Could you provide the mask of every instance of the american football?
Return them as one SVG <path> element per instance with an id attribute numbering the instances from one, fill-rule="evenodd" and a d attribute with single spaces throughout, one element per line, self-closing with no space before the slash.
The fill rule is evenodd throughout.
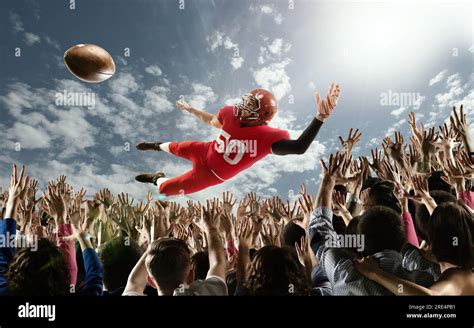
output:
<path id="1" fill-rule="evenodd" d="M 96 45 L 90 44 L 79 44 L 72 47 L 67 50 L 64 55 L 64 62 L 71 73 L 79 79 L 86 82 L 93 83 L 103 82 L 111 77 L 115 72 L 115 64 L 111 55 L 104 49 Z"/>

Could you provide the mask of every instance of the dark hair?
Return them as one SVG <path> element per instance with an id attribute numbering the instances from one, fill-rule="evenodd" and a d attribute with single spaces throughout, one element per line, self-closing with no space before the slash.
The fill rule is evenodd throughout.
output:
<path id="1" fill-rule="evenodd" d="M 66 263 L 62 254 L 57 246 L 47 239 L 38 239 L 38 246 L 36 250 L 29 247 L 23 248 L 18 251 L 9 266 L 6 275 L 9 292 L 13 295 L 22 296 L 50 296 L 67 295 L 70 291 L 70 274 Z"/>
<path id="2" fill-rule="evenodd" d="M 210 268 L 209 257 L 207 252 L 196 252 L 191 258 L 191 264 L 193 268 L 195 275 L 195 280 L 199 279 L 203 280 L 207 278 L 207 274 Z"/>
<path id="3" fill-rule="evenodd" d="M 284 226 L 282 231 L 281 238 L 282 245 L 287 245 L 285 246 L 294 247 L 296 241 L 299 245 L 301 241 L 301 237 L 307 236 L 306 235 L 306 231 L 300 225 L 296 224 L 292 221 L 290 221 Z"/>
<path id="4" fill-rule="evenodd" d="M 308 277 L 304 266 L 300 263 L 298 258 L 294 249 L 289 247 L 266 246 L 258 250 L 252 262 L 246 287 L 249 289 L 251 295 L 309 295 L 310 289 L 310 277 Z"/>
<path id="5" fill-rule="evenodd" d="M 442 176 L 446 176 L 445 175 L 443 171 L 436 171 L 432 173 L 431 174 L 428 179 L 428 186 L 430 191 L 435 190 L 441 190 L 449 193 L 455 196 L 456 196 L 456 193 L 454 188 L 448 183 L 442 179 Z"/>
<path id="6" fill-rule="evenodd" d="M 375 206 L 384 206 L 390 208 L 400 215 L 402 214 L 402 207 L 400 202 L 398 198 L 394 195 L 395 186 L 392 182 L 388 181 L 382 181 L 374 184 L 370 189 L 368 197 L 366 202 L 365 207 L 368 208 Z"/>
<path id="7" fill-rule="evenodd" d="M 158 285 L 160 289 L 164 291 L 165 294 L 172 294 L 175 289 L 185 282 L 191 265 L 190 254 L 189 248 L 184 241 L 173 238 L 166 238 L 154 241 L 151 245 L 145 261 L 146 266 L 152 277 Z"/>
<path id="8" fill-rule="evenodd" d="M 125 286 L 129 275 L 133 268 L 140 258 L 143 252 L 142 250 L 135 241 L 122 237 L 111 240 L 100 246 L 99 251 L 99 258 L 103 268 L 103 284 L 108 291 L 112 291 Z"/>
<path id="9" fill-rule="evenodd" d="M 343 235 L 349 235 L 358 237 L 357 234 L 358 234 L 357 229 L 360 218 L 360 216 L 355 216 L 350 220 L 343 233 Z M 353 246 L 355 247 L 345 247 L 345 250 L 355 257 L 359 257 L 360 255 L 358 248 L 359 247 Z"/>
<path id="10" fill-rule="evenodd" d="M 464 269 L 470 269 L 474 267 L 474 225 L 473 216 L 467 207 L 458 201 L 454 202 L 446 202 L 438 205 L 432 214 L 428 224 L 428 231 L 430 239 L 431 251 L 439 262 L 448 262 Z"/>
<path id="11" fill-rule="evenodd" d="M 425 205 L 419 203 L 417 206 L 415 216 L 415 226 L 417 234 L 420 238 L 428 242 L 429 242 L 428 224 L 430 220 L 430 215 Z M 447 202 L 453 202 L 457 201 L 457 198 L 449 192 L 441 190 L 434 190 L 429 193 L 438 205 Z"/>
<path id="12" fill-rule="evenodd" d="M 354 216 L 349 222 L 345 229 L 344 234 L 357 234 L 357 228 L 360 218 L 360 216 Z"/>
<path id="13" fill-rule="evenodd" d="M 382 182 L 382 180 L 381 179 L 377 177 L 373 177 L 369 176 L 368 178 L 363 181 L 361 191 L 366 190 L 364 189 L 370 188 L 377 183 Z"/>
<path id="14" fill-rule="evenodd" d="M 393 250 L 399 252 L 405 243 L 405 235 L 403 223 L 399 214 L 392 209 L 384 206 L 374 206 L 365 211 L 360 217 L 357 227 L 357 232 L 363 236 L 364 240 L 364 249 L 361 253 L 365 256 L 368 256 L 384 250 Z"/>
<path id="15" fill-rule="evenodd" d="M 228 291 L 228 295 L 230 296 L 234 296 L 236 288 L 237 288 L 236 271 L 237 270 L 231 270 L 233 271 L 229 271 L 226 275 L 226 283 Z"/>

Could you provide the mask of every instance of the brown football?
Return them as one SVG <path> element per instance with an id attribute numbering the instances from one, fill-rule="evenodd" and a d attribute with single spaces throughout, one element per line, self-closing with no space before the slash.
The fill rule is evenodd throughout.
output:
<path id="1" fill-rule="evenodd" d="M 70 72 L 75 76 L 81 80 L 92 83 L 96 83 L 104 81 L 110 78 L 115 72 L 115 64 L 111 55 L 105 50 L 97 45 L 89 44 L 79 44 L 72 47 L 67 50 L 64 55 L 64 61 Z"/>

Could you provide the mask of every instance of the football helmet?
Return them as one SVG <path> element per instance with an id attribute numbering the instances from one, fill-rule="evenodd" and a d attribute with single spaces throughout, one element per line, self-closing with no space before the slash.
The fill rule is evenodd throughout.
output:
<path id="1" fill-rule="evenodd" d="M 274 96 L 270 91 L 263 89 L 255 89 L 246 94 L 242 97 L 242 101 L 234 106 L 234 115 L 240 118 L 241 122 L 254 122 L 256 121 L 262 123 L 270 121 L 274 117 L 277 112 L 277 104 L 276 100 Z"/>

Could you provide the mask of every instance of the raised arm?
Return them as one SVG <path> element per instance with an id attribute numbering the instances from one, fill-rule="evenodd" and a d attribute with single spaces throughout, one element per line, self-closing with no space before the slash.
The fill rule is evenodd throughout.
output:
<path id="1" fill-rule="evenodd" d="M 220 222 L 220 217 L 222 212 L 217 201 L 211 201 L 207 200 L 207 206 L 202 208 L 202 213 L 208 244 L 209 262 L 210 266 L 207 277 L 214 276 L 221 277 L 224 281 L 226 278 L 226 268 L 227 270 L 226 256 L 219 230 Z"/>
<path id="2" fill-rule="evenodd" d="M 17 175 L 17 166 L 13 165 L 13 172 L 11 178 L 11 182 L 8 195 L 8 199 L 6 205 L 5 218 L 0 221 L 0 238 L 6 240 L 16 234 L 16 221 L 18 206 L 21 200 L 26 193 L 29 177 L 25 176 L 24 167 L 21 170 L 20 176 Z M 6 276 L 9 264 L 12 260 L 15 254 L 16 248 L 8 242 L 8 247 L 4 245 L 0 248 L 0 295 L 4 295 L 8 294 L 8 290 Z"/>
<path id="3" fill-rule="evenodd" d="M 332 83 L 329 87 L 328 94 L 325 99 L 321 99 L 319 92 L 315 92 L 315 97 L 317 108 L 316 114 L 314 118 L 308 126 L 297 139 L 286 139 L 275 142 L 272 146 L 272 153 L 277 155 L 301 154 L 305 153 L 317 135 L 323 123 L 331 114 L 335 110 L 340 93 L 339 86 Z"/>
<path id="4" fill-rule="evenodd" d="M 462 291 L 458 284 L 453 283 L 446 277 L 442 277 L 429 288 L 424 287 L 412 282 L 402 279 L 379 268 L 378 263 L 373 258 L 367 257 L 355 263 L 357 269 L 367 278 L 374 281 L 387 289 L 396 296 L 423 296 L 446 295 L 460 295 Z"/>
<path id="5" fill-rule="evenodd" d="M 197 117 L 198 119 L 207 124 L 220 129 L 222 126 L 216 115 L 200 110 L 187 103 L 182 99 L 181 99 L 176 102 L 176 106 L 183 111 L 189 112 L 190 113 Z"/>

